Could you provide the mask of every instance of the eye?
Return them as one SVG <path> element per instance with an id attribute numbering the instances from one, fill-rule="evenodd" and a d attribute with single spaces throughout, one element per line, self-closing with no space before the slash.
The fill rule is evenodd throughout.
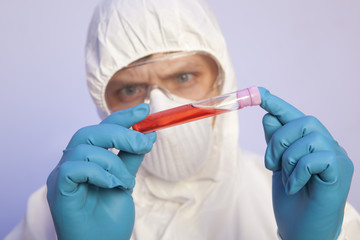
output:
<path id="1" fill-rule="evenodd" d="M 142 100 L 146 95 L 147 89 L 147 85 L 141 84 L 129 84 L 131 85 L 127 85 L 123 86 L 116 91 L 116 96 L 119 102 L 128 102 Z"/>
<path id="2" fill-rule="evenodd" d="M 119 92 L 121 95 L 126 96 L 132 96 L 140 92 L 142 90 L 137 86 L 127 86 L 122 88 L 121 88 Z"/>
<path id="3" fill-rule="evenodd" d="M 180 74 L 176 76 L 176 80 L 180 83 L 186 83 L 190 81 L 194 76 L 194 74 L 190 73 L 184 73 Z"/>

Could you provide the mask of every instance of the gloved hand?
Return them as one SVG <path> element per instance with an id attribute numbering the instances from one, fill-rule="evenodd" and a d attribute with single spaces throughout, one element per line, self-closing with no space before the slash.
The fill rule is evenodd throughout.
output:
<path id="1" fill-rule="evenodd" d="M 156 138 L 156 133 L 143 134 L 127 128 L 144 119 L 149 114 L 149 107 L 145 104 L 141 104 L 133 108 L 114 113 L 97 125 L 80 129 L 72 138 L 63 154 L 61 161 L 48 177 L 47 184 L 48 191 L 47 197 L 57 234 L 59 240 L 77 240 L 82 239 L 93 240 L 130 239 L 134 222 L 134 205 L 131 193 L 135 183 L 135 176 L 145 153 L 150 151 Z M 107 148 L 114 148 L 121 151 L 116 155 Z"/>
<path id="2" fill-rule="evenodd" d="M 309 240 L 314 239 L 319 240 L 336 239 L 340 232 L 344 213 L 344 208 L 349 190 L 353 171 L 353 166 L 345 151 L 333 138 L 325 127 L 315 117 L 307 116 L 281 99 L 271 94 L 264 88 L 259 88 L 262 99 L 261 107 L 269 113 L 264 116 L 263 123 L 266 141 L 268 145 L 265 154 L 265 166 L 273 172 L 273 206 L 278 228 L 278 232 L 283 240 Z"/>

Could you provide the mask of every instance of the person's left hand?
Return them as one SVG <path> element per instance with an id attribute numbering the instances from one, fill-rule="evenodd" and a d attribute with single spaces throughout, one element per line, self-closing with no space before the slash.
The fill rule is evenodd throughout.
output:
<path id="1" fill-rule="evenodd" d="M 262 100 L 261 107 L 269 113 L 264 116 L 263 123 L 266 141 L 268 145 L 265 154 L 265 166 L 273 172 L 273 206 L 279 234 L 283 240 L 302 239 L 306 240 L 315 239 L 320 240 L 335 239 L 340 233 L 346 200 L 349 191 L 354 167 L 343 148 L 336 142 L 326 128 L 314 117 L 305 115 L 294 107 L 263 88 L 259 88 Z"/>

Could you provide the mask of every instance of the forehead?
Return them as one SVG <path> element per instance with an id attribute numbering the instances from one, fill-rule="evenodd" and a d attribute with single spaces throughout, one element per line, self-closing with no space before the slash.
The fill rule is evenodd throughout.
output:
<path id="1" fill-rule="evenodd" d="M 208 54 L 204 53 L 192 52 L 178 52 L 174 53 L 158 53 L 147 56 L 137 60 L 131 63 L 127 66 L 115 73 L 111 80 L 119 80 L 124 79 L 131 77 L 138 77 L 142 75 L 156 74 L 158 76 L 164 76 L 184 72 L 194 72 L 209 71 L 213 72 L 217 71 L 219 67 L 214 58 Z"/>
<path id="2" fill-rule="evenodd" d="M 177 74 L 186 73 L 201 73 L 218 74 L 218 65 L 214 59 L 209 54 L 196 52 L 178 52 L 174 53 L 156 53 L 137 60 L 115 73 L 113 77 L 111 78 L 109 83 L 120 82 L 124 83 L 149 81 L 155 78 L 166 78 Z"/>

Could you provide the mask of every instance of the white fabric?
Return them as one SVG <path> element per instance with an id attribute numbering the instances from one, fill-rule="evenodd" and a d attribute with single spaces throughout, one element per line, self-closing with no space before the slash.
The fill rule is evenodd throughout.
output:
<path id="1" fill-rule="evenodd" d="M 271 184 L 271 172 L 265 169 L 262 158 L 238 151 L 237 142 L 238 126 L 237 113 L 233 112 L 218 116 L 215 123 L 209 157 L 202 168 L 194 175 L 184 180 L 177 182 L 164 181 L 150 174 L 141 167 L 137 175 L 137 184 L 133 193 L 136 209 L 136 219 L 132 239 L 157 239 L 277 239 L 277 229 L 272 209 Z M 102 117 L 106 116 L 109 112 L 104 99 L 104 93 L 107 82 L 115 72 L 135 60 L 153 53 L 173 51 L 204 51 L 212 55 L 221 65 L 225 80 L 222 93 L 230 92 L 236 90 L 236 81 L 225 42 L 215 19 L 203 0 L 106 0 L 96 9 L 89 31 L 89 41 L 86 49 L 88 87 Z M 46 189 L 42 188 L 30 198 L 27 213 L 24 219 L 5 240 L 24 239 L 55 239 L 55 234 L 46 200 Z M 347 204 L 342 231 L 342 239 L 358 239 L 360 232 L 360 216 L 351 206 Z"/>
<path id="2" fill-rule="evenodd" d="M 154 175 L 166 181 L 178 181 L 189 177 L 200 170 L 205 163 L 210 151 L 212 132 L 212 124 L 213 118 L 208 118 L 197 121 L 194 121 L 189 123 L 180 125 L 157 131 L 157 139 L 151 152 L 146 154 L 142 164 L 142 167 Z M 160 89 L 153 89 L 150 94 L 150 112 L 158 112 L 167 109 L 173 108 L 189 102 L 191 100 L 181 99 L 182 104 L 169 99 Z M 189 146 L 189 140 L 191 143 Z"/>
<path id="3" fill-rule="evenodd" d="M 109 113 L 104 96 L 106 84 L 116 71 L 143 57 L 154 53 L 180 51 L 204 51 L 214 56 L 216 60 L 223 64 L 223 69 L 227 74 L 228 81 L 223 92 L 227 92 L 235 87 L 235 81 L 233 71 L 226 48 L 225 42 L 215 18 L 204 1 L 184 0 L 179 1 L 169 0 L 146 1 L 142 0 L 105 0 L 96 10 L 89 28 L 86 50 L 86 57 L 87 79 L 90 92 L 98 108 L 100 116 L 104 117 Z"/>
<path id="4" fill-rule="evenodd" d="M 10 234 L 4 238 L 7 240 L 40 240 L 57 239 L 55 229 L 49 207 L 48 205 L 46 196 L 47 192 L 46 186 L 43 186 L 38 190 L 31 195 L 28 201 L 27 210 L 24 217 L 20 223 L 15 227 Z"/>
<path id="5" fill-rule="evenodd" d="M 181 184 L 175 186 L 171 184 L 162 187 L 161 191 L 156 191 L 157 183 L 140 177 L 135 188 L 134 196 L 142 196 L 142 202 L 136 204 L 136 229 L 132 239 L 159 240 L 163 239 L 182 240 L 194 239 L 201 240 L 240 239 L 249 240 L 277 240 L 276 227 L 272 210 L 271 193 L 271 173 L 264 168 L 262 157 L 242 153 L 243 159 L 237 159 L 245 163 L 237 165 L 236 169 L 240 173 L 225 182 L 212 182 L 208 181 L 203 183 L 188 184 L 186 188 L 182 187 L 182 192 L 177 191 Z M 4 240 L 57 240 L 56 235 L 46 197 L 46 185 L 33 193 L 29 200 L 25 217 Z M 345 208 L 345 214 L 341 233 L 337 240 L 357 240 L 360 235 L 360 214 L 348 203 Z M 199 198 L 200 194 L 193 195 L 193 191 L 199 191 L 203 197 Z M 222 198 L 227 200 L 224 206 Z M 218 194 L 222 196 L 213 196 Z"/>

